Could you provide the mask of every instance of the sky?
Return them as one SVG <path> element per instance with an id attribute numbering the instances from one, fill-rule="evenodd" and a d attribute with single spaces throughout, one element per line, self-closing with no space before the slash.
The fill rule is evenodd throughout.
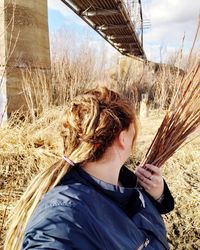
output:
<path id="1" fill-rule="evenodd" d="M 192 45 L 193 40 L 197 26 L 198 17 L 200 12 L 200 1 L 198 0 L 142 0 L 143 8 L 143 13 L 144 19 L 150 21 L 150 28 L 144 30 L 144 49 L 148 59 L 154 61 L 158 62 L 166 57 L 171 53 L 178 50 L 181 46 L 183 37 L 185 34 L 184 49 L 185 53 L 187 53 Z M 48 0 L 48 8 L 49 28 L 50 36 L 65 29 L 68 33 L 72 33 L 77 37 L 76 41 L 80 43 L 87 39 L 89 44 L 99 50 L 104 49 L 111 58 L 117 51 L 108 43 L 72 11 L 60 0 Z"/>

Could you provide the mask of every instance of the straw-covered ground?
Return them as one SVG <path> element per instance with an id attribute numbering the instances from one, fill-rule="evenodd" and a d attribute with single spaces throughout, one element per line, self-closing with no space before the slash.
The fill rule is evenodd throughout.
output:
<path id="1" fill-rule="evenodd" d="M 5 224 L 8 214 L 13 208 L 15 202 L 17 201 L 32 177 L 40 170 L 57 160 L 62 155 L 62 142 L 59 136 L 59 123 L 62 116 L 62 108 L 58 107 L 50 110 L 45 115 L 37 119 L 32 123 L 17 121 L 17 118 L 13 118 L 13 122 L 8 126 L 0 128 L 0 216 L 1 244 L 2 244 L 5 231 Z M 200 215 L 199 204 L 200 200 L 199 193 L 199 186 L 200 174 L 199 167 L 200 145 L 200 138 L 187 145 L 178 152 L 162 167 L 163 175 L 169 186 L 175 199 L 176 206 L 173 212 L 163 216 L 167 226 L 169 241 L 172 249 L 200 249 Z M 154 111 L 150 113 L 150 117 L 141 121 L 141 128 L 136 155 L 137 160 L 141 159 L 142 154 L 148 146 L 162 119 L 159 112 Z"/>

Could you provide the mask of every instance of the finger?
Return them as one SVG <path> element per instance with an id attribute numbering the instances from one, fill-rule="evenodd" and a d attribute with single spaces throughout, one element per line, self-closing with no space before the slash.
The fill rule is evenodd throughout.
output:
<path id="1" fill-rule="evenodd" d="M 145 168 L 149 171 L 150 171 L 157 175 L 161 175 L 160 167 L 159 169 L 157 166 L 150 164 L 145 164 Z"/>
<path id="2" fill-rule="evenodd" d="M 143 181 L 144 183 L 153 188 L 156 187 L 156 183 L 155 183 L 151 180 L 147 178 L 144 178 Z"/>
<path id="3" fill-rule="evenodd" d="M 141 175 L 147 178 L 150 178 L 152 175 L 149 171 L 144 169 L 145 168 L 139 168 L 137 171 L 137 173 L 135 173 L 137 176 L 138 172 L 141 177 Z"/>
<path id="4" fill-rule="evenodd" d="M 143 182 L 149 185 L 154 188 L 158 186 L 158 184 L 159 186 L 162 181 L 163 183 L 163 179 L 162 176 L 152 175 L 149 177 L 149 176 L 147 177 L 142 173 L 138 171 L 136 174 L 137 177 Z"/>
<path id="5" fill-rule="evenodd" d="M 143 174 L 142 172 L 138 171 L 134 173 L 136 174 L 135 175 L 140 178 L 142 178 L 140 179 L 146 178 Z"/>
<path id="6" fill-rule="evenodd" d="M 148 186 L 148 184 L 147 184 L 140 179 L 138 177 L 138 182 L 144 189 L 149 191 L 151 188 L 152 187 Z"/>

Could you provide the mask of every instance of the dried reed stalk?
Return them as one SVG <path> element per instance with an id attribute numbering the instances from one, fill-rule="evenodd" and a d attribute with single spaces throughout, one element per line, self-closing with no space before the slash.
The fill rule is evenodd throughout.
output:
<path id="1" fill-rule="evenodd" d="M 185 76 L 180 83 L 174 96 L 172 100 L 169 108 L 147 152 L 141 163 L 142 167 L 146 164 L 152 164 L 160 167 L 181 147 L 186 144 L 186 140 L 191 137 L 192 134 L 200 128 L 200 61 L 198 57 L 196 64 L 192 68 Z M 196 35 L 194 41 L 190 54 L 189 58 L 190 58 L 198 33 L 200 29 L 200 18 L 199 22 Z"/>
<path id="2" fill-rule="evenodd" d="M 200 62 L 197 62 L 190 72 L 186 75 L 179 86 L 179 88 L 164 118 L 162 123 L 157 132 L 146 154 L 141 163 L 141 165 L 145 165 L 147 163 L 155 165 L 159 167 L 175 153 L 186 141 L 200 126 Z"/>

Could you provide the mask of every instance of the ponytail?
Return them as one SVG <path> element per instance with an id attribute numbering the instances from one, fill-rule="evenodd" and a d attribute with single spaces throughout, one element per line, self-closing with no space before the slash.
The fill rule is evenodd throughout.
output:
<path id="1" fill-rule="evenodd" d="M 46 193 L 56 186 L 63 177 L 70 169 L 70 164 L 63 159 L 58 161 L 54 164 L 40 173 L 33 179 L 25 192 L 22 196 L 19 202 L 13 211 L 13 213 L 8 220 L 8 224 L 10 224 L 10 228 L 7 232 L 4 247 L 5 250 L 21 250 L 22 246 L 23 235 L 28 221 L 33 212 L 44 195 Z"/>

